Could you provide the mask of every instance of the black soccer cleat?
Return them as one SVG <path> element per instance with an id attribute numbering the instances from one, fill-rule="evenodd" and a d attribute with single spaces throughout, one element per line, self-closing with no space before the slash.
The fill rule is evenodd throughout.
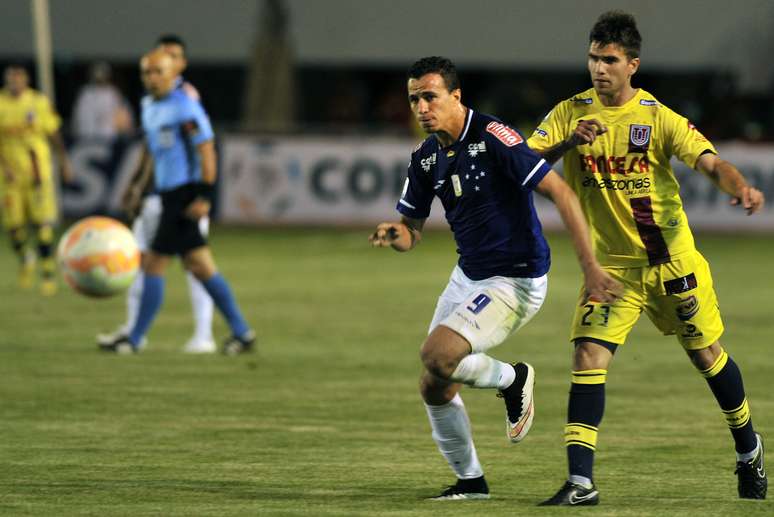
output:
<path id="1" fill-rule="evenodd" d="M 253 330 L 249 330 L 242 336 L 231 335 L 224 343 L 222 351 L 224 355 L 230 356 L 234 356 L 252 351 L 257 336 Z"/>
<path id="2" fill-rule="evenodd" d="M 442 493 L 428 499 L 435 501 L 460 500 L 481 500 L 490 498 L 488 486 L 483 476 L 471 479 L 458 479 L 455 485 L 448 486 Z"/>
<path id="3" fill-rule="evenodd" d="M 738 493 L 740 498 L 749 499 L 765 499 L 767 491 L 767 476 L 765 471 L 764 458 L 764 449 L 763 440 L 760 434 L 756 433 L 760 446 L 758 453 L 754 458 L 746 462 L 737 461 L 735 473 L 738 477 Z"/>
<path id="4" fill-rule="evenodd" d="M 538 504 L 538 506 L 566 506 L 597 505 L 599 502 L 599 492 L 593 484 L 591 488 L 586 488 L 581 485 L 567 481 L 554 496 Z"/>
<path id="5" fill-rule="evenodd" d="M 519 362 L 512 364 L 515 371 L 515 378 L 512 384 L 499 392 L 497 396 L 503 398 L 506 406 L 506 433 L 509 440 L 513 443 L 517 443 L 524 439 L 531 427 L 534 417 L 534 403 L 533 396 L 535 375 L 534 368 L 526 363 Z"/>
<path id="6" fill-rule="evenodd" d="M 139 351 L 139 347 L 134 347 L 127 337 L 122 336 L 111 342 L 98 344 L 98 349 L 103 352 L 114 353 L 120 355 L 128 355 L 140 352 Z"/>

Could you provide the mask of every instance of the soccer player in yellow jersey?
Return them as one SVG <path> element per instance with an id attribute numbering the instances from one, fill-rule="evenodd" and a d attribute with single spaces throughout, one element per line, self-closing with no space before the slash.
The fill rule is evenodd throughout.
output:
<path id="1" fill-rule="evenodd" d="M 37 235 L 38 253 L 41 259 L 41 291 L 45 296 L 56 292 L 55 263 L 52 255 L 53 227 L 57 217 L 57 209 L 54 184 L 52 179 L 49 141 L 53 144 L 64 182 L 72 181 L 71 167 L 58 131 L 61 120 L 45 96 L 29 87 L 29 77 L 25 68 L 18 65 L 10 65 L 5 69 L 4 76 L 5 88 L 0 91 L 0 187 L 3 226 L 9 234 L 14 249 L 18 255 L 21 263 L 19 282 L 21 287 L 28 288 L 32 285 L 34 270 L 34 255 L 27 247 L 27 233 L 29 224 L 33 227 Z"/>
<path id="2" fill-rule="evenodd" d="M 598 428 L 604 412 L 606 374 L 614 354 L 643 311 L 664 335 L 675 335 L 697 369 L 705 377 L 723 413 L 735 442 L 739 497 L 764 499 L 767 487 L 761 436 L 754 431 L 740 370 L 718 341 L 724 330 L 708 265 L 695 246 L 679 195 L 679 187 L 669 162 L 672 155 L 702 173 L 750 214 L 759 211 L 765 201 L 761 192 L 749 185 L 735 167 L 719 157 L 714 147 L 689 121 L 658 102 L 650 93 L 632 86 L 631 79 L 638 69 L 641 38 L 632 15 L 617 11 L 603 13 L 591 30 L 587 64 L 594 87 L 557 104 L 535 131 L 527 143 L 551 163 L 563 156 L 565 178 L 578 196 L 591 229 L 595 255 L 606 271 L 626 286 L 623 295 L 612 303 L 582 299 L 576 309 L 571 335 L 575 346 L 565 439 L 569 466 L 569 479 L 559 491 L 541 505 L 597 505 L 599 497 L 591 475 Z"/>

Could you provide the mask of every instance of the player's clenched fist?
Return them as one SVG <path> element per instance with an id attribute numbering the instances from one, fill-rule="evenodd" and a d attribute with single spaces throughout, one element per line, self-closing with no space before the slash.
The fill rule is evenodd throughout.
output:
<path id="1" fill-rule="evenodd" d="M 595 119 L 590 119 L 586 120 L 580 120 L 575 130 L 570 138 L 570 143 L 573 145 L 579 145 L 590 144 L 595 141 L 596 137 L 606 132 L 607 128 L 602 123 Z"/>
<path id="2" fill-rule="evenodd" d="M 375 247 L 386 247 L 391 245 L 397 238 L 399 234 L 398 226 L 404 226 L 399 223 L 380 223 L 375 230 L 369 237 L 369 242 Z"/>
<path id="3" fill-rule="evenodd" d="M 390 246 L 399 251 L 406 251 L 410 249 L 412 244 L 412 240 L 410 231 L 404 223 L 385 223 L 379 224 L 374 232 L 369 237 L 369 241 L 373 247 L 386 247 Z"/>

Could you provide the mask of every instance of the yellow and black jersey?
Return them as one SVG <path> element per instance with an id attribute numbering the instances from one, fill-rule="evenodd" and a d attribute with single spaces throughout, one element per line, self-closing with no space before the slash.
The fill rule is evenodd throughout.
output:
<path id="1" fill-rule="evenodd" d="M 563 158 L 564 176 L 579 198 L 590 227 L 595 254 L 602 265 L 617 267 L 637 267 L 665 263 L 682 254 L 694 250 L 694 243 L 679 194 L 679 186 L 669 162 L 673 155 L 694 169 L 699 156 L 707 152 L 716 153 L 715 148 L 689 121 L 658 102 L 652 95 L 641 89 L 623 106 L 609 107 L 602 104 L 593 88 L 557 104 L 538 127 L 527 142 L 537 152 L 544 152 L 570 137 L 580 120 L 596 119 L 607 127 L 607 132 L 601 135 L 590 145 L 580 145 L 568 151 Z"/>

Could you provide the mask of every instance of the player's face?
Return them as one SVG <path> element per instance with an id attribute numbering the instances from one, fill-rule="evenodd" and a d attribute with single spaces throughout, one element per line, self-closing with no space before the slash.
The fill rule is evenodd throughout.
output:
<path id="1" fill-rule="evenodd" d="M 163 97 L 174 89 L 174 83 L 177 76 L 174 70 L 173 62 L 170 56 L 163 52 L 155 52 L 143 57 L 140 64 L 142 81 L 147 91 L 153 96 L 157 98 Z"/>
<path id="2" fill-rule="evenodd" d="M 28 87 L 29 81 L 29 77 L 27 73 L 23 68 L 14 67 L 10 67 L 5 69 L 4 78 L 5 86 L 12 95 L 18 95 L 24 91 Z"/>
<path id="3" fill-rule="evenodd" d="M 173 65 L 176 71 L 176 75 L 181 75 L 187 67 L 187 60 L 185 56 L 184 48 L 180 45 L 176 44 L 160 44 L 158 49 L 163 51 L 170 55 L 173 61 Z"/>
<path id="4" fill-rule="evenodd" d="M 449 92 L 442 75 L 435 73 L 428 73 L 417 79 L 413 78 L 408 80 L 408 97 L 411 109 L 420 125 L 426 132 L 431 133 L 446 131 L 454 126 L 454 122 L 461 112 L 460 107 L 461 92 L 459 88 Z"/>
<path id="5" fill-rule="evenodd" d="M 613 43 L 602 46 L 593 41 L 590 46 L 588 57 L 588 67 L 593 85 L 599 95 L 614 96 L 631 83 L 631 78 L 637 70 L 640 62 L 639 58 L 628 59 L 622 47 Z"/>

